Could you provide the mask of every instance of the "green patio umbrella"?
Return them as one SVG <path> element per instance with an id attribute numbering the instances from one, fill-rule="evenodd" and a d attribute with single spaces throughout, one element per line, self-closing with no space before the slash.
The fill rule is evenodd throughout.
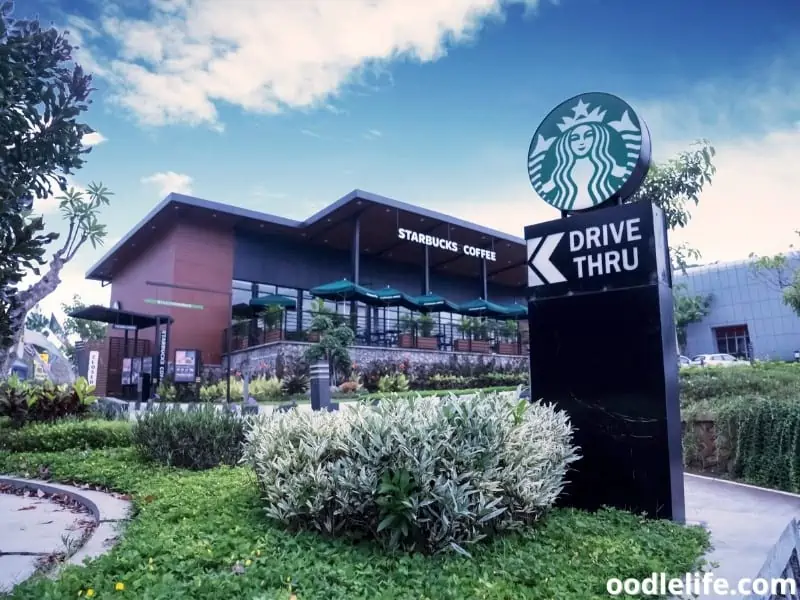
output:
<path id="1" fill-rule="evenodd" d="M 496 304 L 482 298 L 479 298 L 457 306 L 457 312 L 464 315 L 494 318 L 502 318 L 510 316 L 509 311 L 506 307 Z"/>
<path id="2" fill-rule="evenodd" d="M 411 297 L 403 292 L 389 286 L 375 291 L 375 295 L 384 307 L 402 307 L 411 310 L 419 310 L 419 305 L 415 303 Z"/>
<path id="3" fill-rule="evenodd" d="M 436 294 L 430 293 L 428 294 L 410 298 L 417 306 L 416 310 L 423 313 L 440 312 L 448 312 L 457 313 L 458 311 L 457 306 L 448 300 Z"/>
<path id="4" fill-rule="evenodd" d="M 372 290 L 354 283 L 346 279 L 342 279 L 337 281 L 325 284 L 313 288 L 308 292 L 314 297 L 320 298 L 337 302 L 342 301 L 355 301 L 373 305 L 380 305 L 376 292 Z"/>
<path id="5" fill-rule="evenodd" d="M 521 320 L 527 318 L 528 314 L 528 307 L 515 302 L 510 305 L 501 305 L 507 312 L 507 317 L 512 319 Z"/>
<path id="6" fill-rule="evenodd" d="M 249 306 L 257 310 L 273 306 L 281 307 L 287 310 L 296 310 L 296 300 L 286 296 L 275 294 L 268 294 L 268 295 L 256 297 L 250 300 Z"/>

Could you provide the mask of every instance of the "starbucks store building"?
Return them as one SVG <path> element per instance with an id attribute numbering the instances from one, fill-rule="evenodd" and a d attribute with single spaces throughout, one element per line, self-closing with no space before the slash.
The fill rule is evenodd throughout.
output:
<path id="1" fill-rule="evenodd" d="M 277 342 L 309 341 L 308 330 L 315 312 L 326 309 L 344 316 L 356 332 L 356 345 L 367 347 L 525 356 L 526 245 L 523 239 L 450 216 L 357 189 L 302 221 L 179 194 L 170 194 L 90 269 L 85 277 L 111 286 L 111 305 L 123 311 L 164 317 L 161 322 L 169 322 L 169 356 L 172 363 L 175 349 L 198 349 L 205 365 L 222 365 L 225 355 Z M 137 339 L 154 341 L 154 329 L 139 331 Z M 109 327 L 110 338 L 124 335 L 120 328 Z M 154 356 L 154 347 L 142 351 Z"/>

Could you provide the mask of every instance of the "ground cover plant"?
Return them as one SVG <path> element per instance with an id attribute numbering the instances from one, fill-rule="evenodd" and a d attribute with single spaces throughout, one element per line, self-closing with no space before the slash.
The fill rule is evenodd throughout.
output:
<path id="1" fill-rule="evenodd" d="M 310 527 L 327 535 L 354 535 L 376 539 L 387 548 L 432 552 L 454 549 L 462 553 L 471 544 L 503 531 L 518 530 L 540 518 L 561 492 L 567 467 L 579 457 L 571 444 L 572 431 L 566 414 L 544 405 L 517 399 L 515 394 L 481 394 L 462 397 L 433 397 L 426 399 L 385 399 L 375 406 L 360 404 L 335 413 L 300 411 L 257 417 L 248 433 L 245 459 L 254 469 L 264 496 L 266 514 L 275 521 L 294 528 Z"/>
<path id="2" fill-rule="evenodd" d="M 54 480 L 101 485 L 131 496 L 136 513 L 114 549 L 85 567 L 67 567 L 55 580 L 40 578 L 19 585 L 10 596 L 13 600 L 74 600 L 92 591 L 95 598 L 130 598 L 140 600 L 216 600 L 220 598 L 287 600 L 295 593 L 297 600 L 373 600 L 377 598 L 447 600 L 539 600 L 550 598 L 608 599 L 604 584 L 609 577 L 646 577 L 661 570 L 675 576 L 700 569 L 698 559 L 709 543 L 703 529 L 653 521 L 618 511 L 604 511 L 594 514 L 556 508 L 535 528 L 471 547 L 472 560 L 453 552 L 431 556 L 385 553 L 374 544 L 327 539 L 312 533 L 291 533 L 267 522 L 252 473 L 248 469 L 223 467 L 207 471 L 192 472 L 141 463 L 133 448 L 44 454 L 0 454 L 0 471 L 33 477 L 46 465 Z"/>

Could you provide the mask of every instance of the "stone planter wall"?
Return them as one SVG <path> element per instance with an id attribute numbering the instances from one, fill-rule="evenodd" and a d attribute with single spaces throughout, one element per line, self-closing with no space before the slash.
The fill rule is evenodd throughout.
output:
<path id="1" fill-rule="evenodd" d="M 483 365 L 491 363 L 502 369 L 527 370 L 528 358 L 524 356 L 489 354 L 480 354 L 464 352 L 447 352 L 413 349 L 354 346 L 350 350 L 350 356 L 356 364 L 365 365 L 375 361 L 393 361 L 400 362 L 406 359 L 412 364 L 441 365 L 448 365 L 454 370 L 469 365 Z M 266 368 L 275 373 L 277 367 L 285 365 L 300 359 L 311 344 L 304 342 L 293 342 L 283 341 L 254 347 L 241 351 L 233 352 L 231 356 L 231 370 L 237 370 L 249 359 L 250 368 Z"/>
<path id="2" fill-rule="evenodd" d="M 712 473 L 723 473 L 728 471 L 731 454 L 730 449 L 727 445 L 718 443 L 716 426 L 714 416 L 710 414 L 698 414 L 689 419 L 682 419 L 683 449 L 685 466 L 692 469 Z"/>

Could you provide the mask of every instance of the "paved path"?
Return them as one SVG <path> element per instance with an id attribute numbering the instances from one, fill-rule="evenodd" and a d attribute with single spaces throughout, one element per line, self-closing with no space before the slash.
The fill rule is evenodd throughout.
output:
<path id="1" fill-rule="evenodd" d="M 711 533 L 711 540 L 714 548 L 708 557 L 710 561 L 718 562 L 719 566 L 713 570 L 716 577 L 727 579 L 730 584 L 740 579 L 756 577 L 761 569 L 770 550 L 774 546 L 793 517 L 800 517 L 800 497 L 709 478 L 686 474 L 684 478 L 686 499 L 687 521 L 706 525 Z M 711 595 L 700 598 L 739 598 L 732 595 Z"/>
<path id="2" fill-rule="evenodd" d="M 53 560 L 54 556 L 68 557 L 68 564 L 79 564 L 87 558 L 95 558 L 108 550 L 109 543 L 116 538 L 116 526 L 128 518 L 130 504 L 127 500 L 102 492 L 46 482 L 0 477 L 0 529 L 0 595 L 31 576 L 43 562 L 52 567 L 56 564 Z M 23 483 L 28 490 L 22 495 L 9 491 L 10 486 L 17 488 Z"/>

